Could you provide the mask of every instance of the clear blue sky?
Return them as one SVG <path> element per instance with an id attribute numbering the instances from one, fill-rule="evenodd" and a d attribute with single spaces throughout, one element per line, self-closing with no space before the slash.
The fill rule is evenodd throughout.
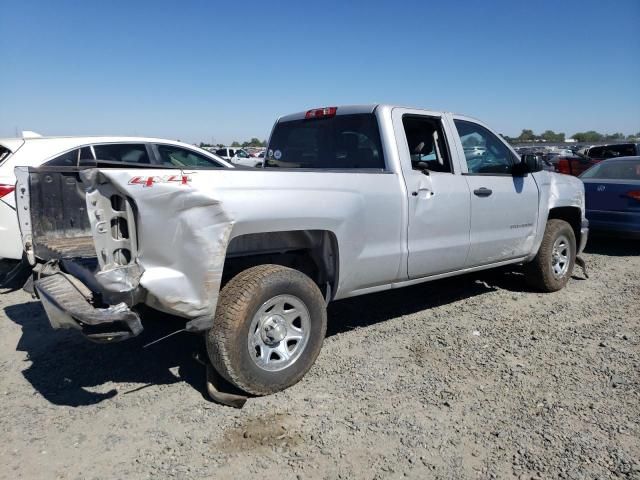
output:
<path id="1" fill-rule="evenodd" d="M 317 1 L 267 2 L 219 1 L 52 1 L 5 0 L 0 18 L 0 136 L 14 136 L 17 129 L 35 130 L 45 134 L 129 134 L 221 142 L 268 136 L 273 121 L 280 115 L 319 106 L 359 103 L 387 102 L 460 112 L 481 118 L 505 134 L 516 135 L 525 127 L 538 132 L 547 128 L 571 134 L 588 129 L 629 134 L 640 130 L 640 0 L 440 1 L 345 2 Z"/>

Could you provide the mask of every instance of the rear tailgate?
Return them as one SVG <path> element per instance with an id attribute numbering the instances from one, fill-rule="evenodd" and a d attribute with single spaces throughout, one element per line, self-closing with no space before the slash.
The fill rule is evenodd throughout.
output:
<path id="1" fill-rule="evenodd" d="M 36 258 L 43 261 L 65 258 L 85 258 L 96 257 L 91 221 L 87 210 L 86 187 L 82 182 L 80 172 L 95 168 L 91 166 L 81 167 L 43 166 L 41 167 L 16 167 L 15 172 L 17 183 L 18 217 L 24 248 L 31 264 L 35 264 Z M 115 243 L 131 243 L 126 221 L 127 215 L 132 215 L 131 208 L 124 197 L 118 195 L 111 199 L 111 212 L 115 218 L 112 224 L 101 226 L 106 230 L 110 229 Z M 122 168 L 122 163 L 97 161 L 97 165 L 103 168 Z M 159 169 L 156 165 L 136 165 L 136 170 L 149 169 Z M 109 207 L 105 204 L 104 211 Z"/>
<path id="2" fill-rule="evenodd" d="M 89 219 L 87 215 L 85 193 L 77 168 L 70 167 L 66 170 L 62 167 L 42 167 L 38 169 L 33 168 L 29 169 L 31 225 L 32 240 L 35 256 L 41 259 L 48 260 L 53 258 L 94 257 L 95 252 Z"/>

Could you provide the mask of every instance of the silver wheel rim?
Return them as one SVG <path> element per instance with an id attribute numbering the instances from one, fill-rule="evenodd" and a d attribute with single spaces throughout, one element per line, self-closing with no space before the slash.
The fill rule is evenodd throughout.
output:
<path id="1" fill-rule="evenodd" d="M 248 347 L 250 356 L 256 365 L 263 370 L 272 372 L 282 370 L 294 364 L 300 357 L 308 342 L 311 324 L 309 312 L 304 303 L 297 297 L 290 295 L 278 295 L 262 304 L 252 319 L 248 335 Z"/>
<path id="2" fill-rule="evenodd" d="M 561 278 L 566 275 L 569 268 L 571 255 L 569 239 L 565 236 L 561 234 L 555 241 L 553 245 L 551 259 L 551 264 L 553 275 L 557 278 Z"/>

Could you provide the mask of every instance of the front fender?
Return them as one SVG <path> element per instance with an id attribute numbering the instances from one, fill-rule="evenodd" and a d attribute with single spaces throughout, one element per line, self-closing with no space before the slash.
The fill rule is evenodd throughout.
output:
<path id="1" fill-rule="evenodd" d="M 578 178 L 553 172 L 543 171 L 532 174 L 538 184 L 540 193 L 538 230 L 534 241 L 534 245 L 531 254 L 527 257 L 526 261 L 532 260 L 535 256 L 540 248 L 549 216 L 549 212 L 553 209 L 563 207 L 569 207 L 579 209 L 581 221 L 585 223 L 585 202 L 584 185 Z"/>

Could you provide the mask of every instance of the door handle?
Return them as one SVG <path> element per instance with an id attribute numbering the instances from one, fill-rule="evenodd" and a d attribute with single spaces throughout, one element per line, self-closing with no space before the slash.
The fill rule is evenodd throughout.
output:
<path id="1" fill-rule="evenodd" d="M 427 188 L 420 188 L 416 191 L 411 191 L 411 195 L 415 197 L 418 197 L 420 193 L 422 193 L 421 198 L 423 198 L 427 199 L 433 196 L 434 192 L 431 190 Z"/>
<path id="2" fill-rule="evenodd" d="M 474 193 L 476 196 L 483 197 L 487 197 L 491 195 L 492 194 L 492 190 L 485 187 L 480 187 L 482 188 L 476 189 L 475 188 Z"/>

